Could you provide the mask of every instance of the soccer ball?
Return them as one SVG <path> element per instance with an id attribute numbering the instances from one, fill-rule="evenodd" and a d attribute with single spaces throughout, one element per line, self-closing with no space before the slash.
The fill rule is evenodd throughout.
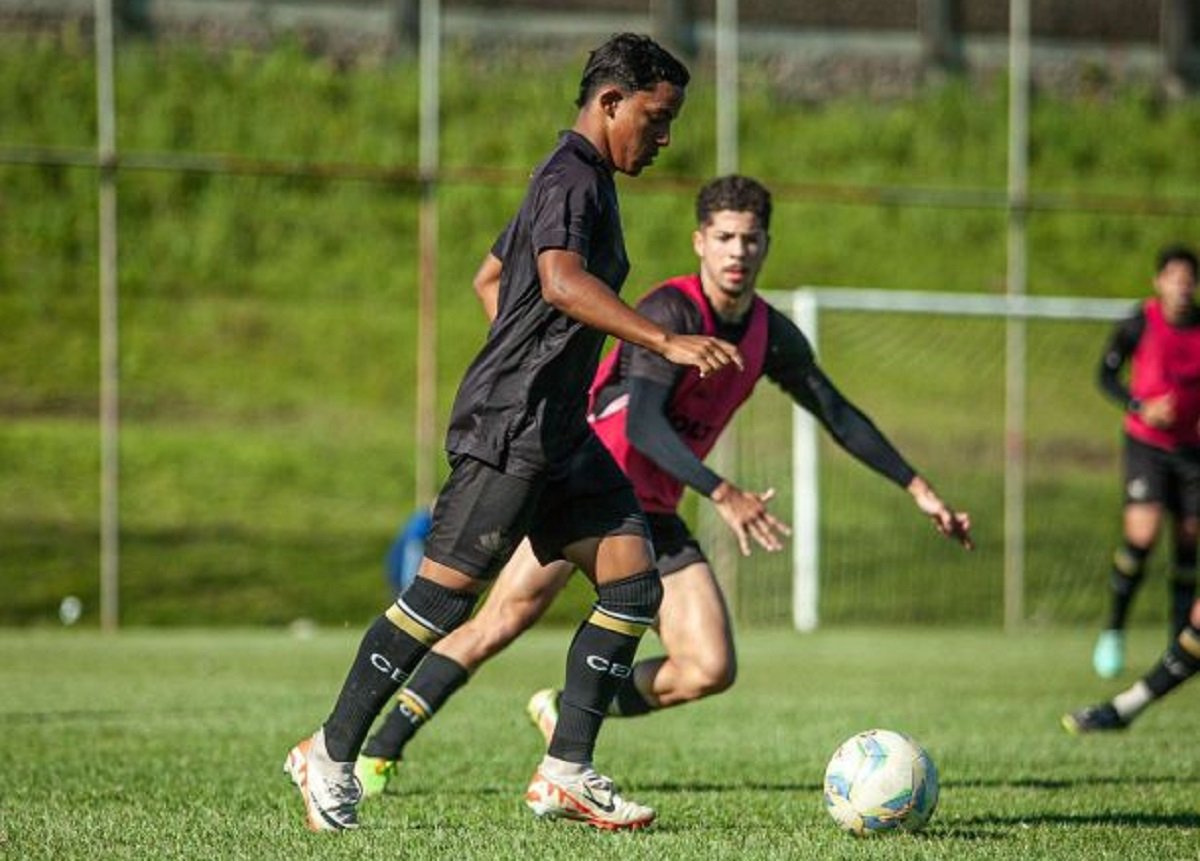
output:
<path id="1" fill-rule="evenodd" d="M 826 769 L 824 783 L 824 801 L 827 810 L 840 827 L 858 836 L 867 836 L 886 831 L 917 831 L 926 824 L 934 812 L 938 798 L 938 775 L 932 759 L 917 742 L 905 734 L 885 729 L 873 729 L 853 735 L 835 751 Z"/>

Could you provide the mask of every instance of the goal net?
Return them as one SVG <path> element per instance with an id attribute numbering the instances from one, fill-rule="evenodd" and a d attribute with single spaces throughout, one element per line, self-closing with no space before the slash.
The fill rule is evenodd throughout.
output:
<path id="1" fill-rule="evenodd" d="M 768 299 L 782 311 L 802 311 L 797 321 L 816 346 L 820 364 L 842 392 L 865 412 L 951 505 L 971 513 L 977 550 L 970 554 L 939 538 L 905 493 L 849 456 L 785 395 L 764 379 L 723 440 L 718 468 L 748 489 L 776 488 L 773 510 L 792 521 L 796 533 L 783 553 L 740 558 L 726 529 L 707 505 L 696 505 L 700 534 L 740 622 L 793 625 L 942 623 L 991 624 L 1099 623 L 1106 605 L 1108 568 L 1120 532 L 1120 413 L 1098 390 L 1095 370 L 1114 321 L 1132 311 L 1132 301 L 826 289 L 773 294 Z M 1024 344 L 1015 367 L 1025 366 L 1013 399 L 1022 407 L 1013 434 L 1007 351 L 1014 324 Z M 1140 621 L 1165 619 L 1166 600 L 1152 585 L 1134 610 Z M 1017 619 L 1006 618 L 1006 590 L 1017 589 Z"/>

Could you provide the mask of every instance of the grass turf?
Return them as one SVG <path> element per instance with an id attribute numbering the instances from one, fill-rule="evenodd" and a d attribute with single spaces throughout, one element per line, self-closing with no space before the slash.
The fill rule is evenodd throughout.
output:
<path id="1" fill-rule="evenodd" d="M 520 797 L 540 749 L 521 709 L 530 690 L 559 680 L 568 631 L 537 629 L 484 669 L 410 748 L 395 794 L 363 806 L 364 830 L 346 835 L 311 835 L 302 828 L 300 803 L 279 769 L 287 747 L 324 717 L 355 645 L 357 631 L 325 630 L 302 640 L 280 631 L 131 631 L 114 638 L 87 631 L 0 631 L 0 760 L 7 766 L 0 806 L 0 856 L 16 858 L 360 858 L 364 856 L 502 858 L 620 856 L 624 858 L 1195 858 L 1200 832 L 1200 766 L 1194 754 L 1194 720 L 1200 687 L 1183 688 L 1119 737 L 1071 738 L 1056 723 L 1063 710 L 1096 700 L 1124 684 L 1096 681 L 1088 668 L 1089 632 L 1041 631 L 1014 636 L 968 630 L 840 629 L 804 636 L 783 631 L 754 631 L 740 638 L 742 674 L 733 692 L 648 719 L 609 722 L 597 758 L 638 799 L 659 807 L 660 821 L 645 834 L 608 836 L 574 825 L 538 823 L 524 809 Z M 821 808 L 821 782 L 825 760 L 844 737 L 873 725 L 906 730 L 925 743 L 942 772 L 942 799 L 928 832 L 860 841 L 838 832 Z M 1138 672 L 1155 660 L 1164 643 L 1156 630 L 1132 635 L 1129 661 Z"/>

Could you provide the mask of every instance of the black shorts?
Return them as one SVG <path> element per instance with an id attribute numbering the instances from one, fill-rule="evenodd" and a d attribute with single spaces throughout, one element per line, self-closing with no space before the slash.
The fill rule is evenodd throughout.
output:
<path id="1" fill-rule="evenodd" d="M 1124 504 L 1161 503 L 1173 514 L 1183 516 L 1200 516 L 1200 450 L 1191 448 L 1168 451 L 1148 444 L 1127 435 L 1124 448 L 1124 467 L 1125 471 Z"/>
<path id="2" fill-rule="evenodd" d="M 511 556 L 520 540 L 528 534 L 536 557 L 544 564 L 563 558 L 563 548 L 581 539 L 617 535 L 641 535 L 649 539 L 649 528 L 628 480 L 598 439 L 591 435 L 565 465 L 533 479 L 505 473 L 477 459 L 462 454 L 451 458 L 452 473 L 439 494 L 432 513 L 432 523 L 424 554 L 430 559 L 477 579 L 492 580 Z"/>
<path id="3" fill-rule="evenodd" d="M 665 577 L 696 563 L 709 563 L 697 540 L 692 534 L 684 521 L 677 514 L 647 513 L 647 518 L 656 555 L 656 562 L 660 575 Z"/>

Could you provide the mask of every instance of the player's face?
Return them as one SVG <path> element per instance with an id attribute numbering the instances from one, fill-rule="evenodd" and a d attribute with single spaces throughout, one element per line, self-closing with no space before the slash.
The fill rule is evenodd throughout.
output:
<path id="1" fill-rule="evenodd" d="M 613 105 L 609 133 L 609 152 L 615 169 L 635 177 L 654 160 L 660 150 L 669 145 L 671 124 L 681 112 L 686 90 L 673 84 L 663 81 L 657 83 L 653 89 L 621 94 L 620 99 Z"/>
<path id="2" fill-rule="evenodd" d="M 767 234 L 762 228 L 754 212 L 722 210 L 711 214 L 709 221 L 693 233 L 694 250 L 700 259 L 702 278 L 707 285 L 714 287 L 727 297 L 735 298 L 753 291 L 760 270 L 765 260 L 769 242 Z"/>
<path id="3" fill-rule="evenodd" d="M 1180 260 L 1174 260 L 1169 262 L 1155 278 L 1155 288 L 1165 312 L 1170 319 L 1176 319 L 1186 313 L 1192 306 L 1197 285 L 1196 276 L 1188 262 Z"/>

